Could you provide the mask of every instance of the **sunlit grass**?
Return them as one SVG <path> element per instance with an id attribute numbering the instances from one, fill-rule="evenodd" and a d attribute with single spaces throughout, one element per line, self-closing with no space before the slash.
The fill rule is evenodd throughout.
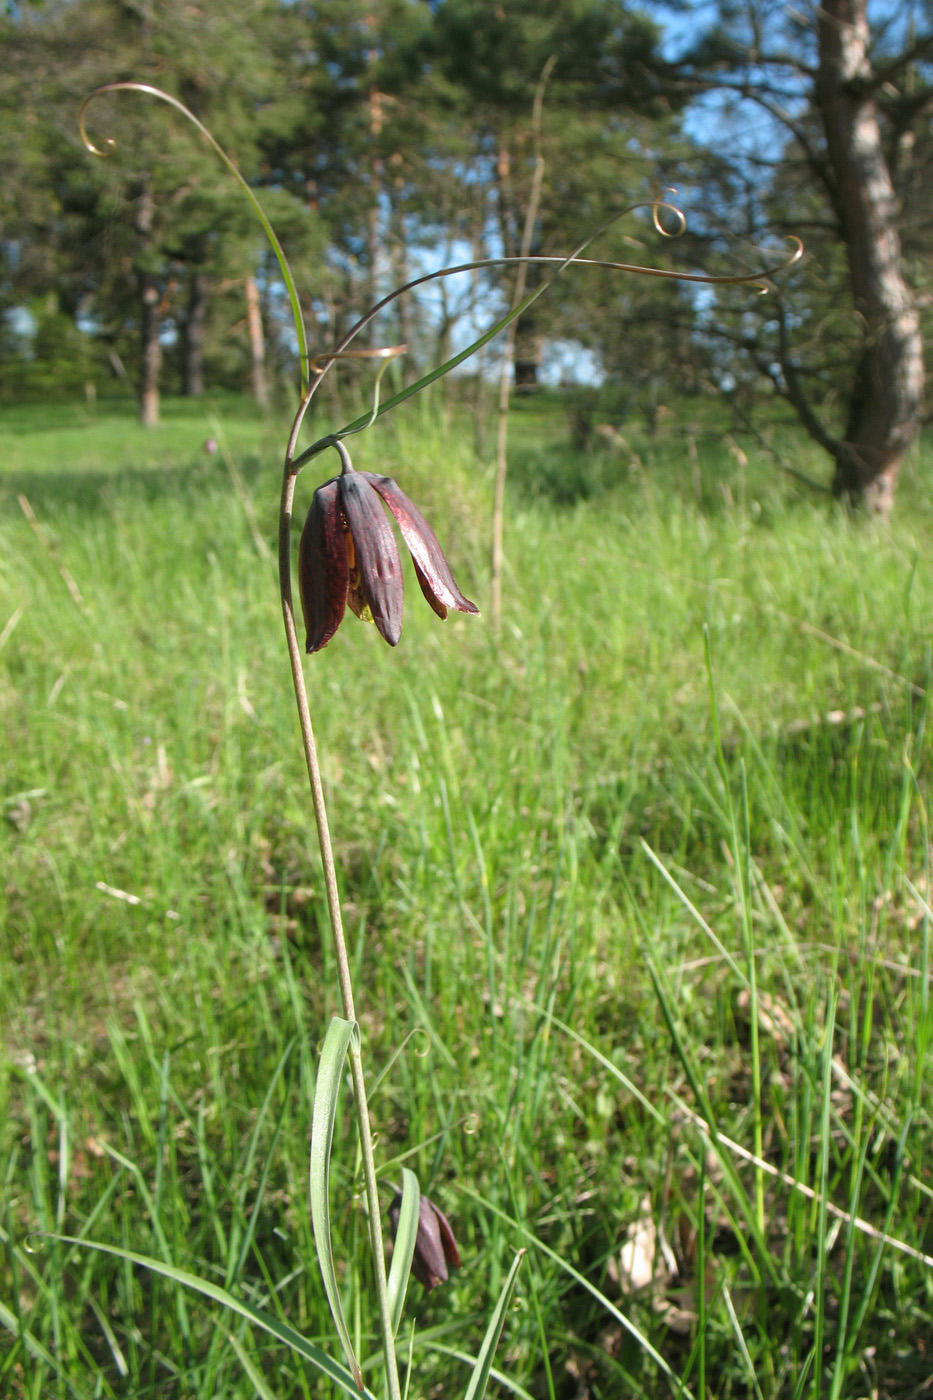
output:
<path id="1" fill-rule="evenodd" d="M 449 1353 L 474 1353 L 516 1247 L 530 1248 L 498 1366 L 533 1396 L 907 1396 L 929 1376 L 932 1235 L 929 1226 L 929 739 L 924 725 L 933 611 L 933 523 L 917 465 L 889 530 L 854 524 L 755 457 L 746 465 L 704 438 L 696 475 L 681 432 L 632 439 L 640 465 L 608 457 L 588 500 L 557 506 L 535 467 L 547 445 L 573 470 L 561 418 L 519 407 L 502 635 L 459 615 L 440 625 L 409 580 L 403 641 L 395 653 L 352 617 L 309 668 L 372 1075 L 404 1046 L 372 1101 L 388 1190 L 402 1156 L 455 1223 L 465 1268 L 417 1306 L 414 1394 L 461 1394 L 468 1370 Z M 1 929 L 3 1272 L 0 1276 L 0 1395 L 251 1397 L 255 1392 L 224 1332 L 235 1332 L 278 1396 L 319 1395 L 321 1385 L 283 1347 L 169 1283 L 107 1257 L 28 1241 L 36 1229 L 80 1235 L 176 1262 L 260 1304 L 334 1352 L 307 1221 L 307 1138 L 317 1049 L 336 998 L 275 589 L 273 551 L 281 427 L 233 406 L 168 405 L 166 428 L 151 436 L 101 408 L 5 411 L 0 506 Z M 490 479 L 462 423 L 447 436 L 414 409 L 356 442 L 357 465 L 394 474 L 436 527 L 464 590 L 484 607 Z M 376 1352 L 349 1127 L 336 1150 L 336 1226 L 360 1354 Z M 630 1294 L 619 1264 L 628 1229 L 648 1219 L 664 1233 L 677 1273 Z M 700 1129 L 697 1114 L 765 1164 L 757 1167 Z M 904 1253 L 850 1222 L 854 1216 L 905 1245 Z"/>

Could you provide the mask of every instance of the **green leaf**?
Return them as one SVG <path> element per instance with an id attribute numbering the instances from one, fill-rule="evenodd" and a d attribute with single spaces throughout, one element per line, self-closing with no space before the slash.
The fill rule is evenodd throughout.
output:
<path id="1" fill-rule="evenodd" d="M 351 1370 L 359 1388 L 363 1389 L 362 1372 L 353 1348 L 340 1297 L 333 1254 L 329 1201 L 330 1160 L 338 1097 L 346 1058 L 351 1043 L 358 1035 L 358 1024 L 335 1016 L 329 1025 L 321 1053 L 316 1082 L 312 1121 L 310 1161 L 310 1196 L 313 1233 L 322 1277 L 332 1316 Z"/>
<path id="2" fill-rule="evenodd" d="M 402 1315 L 418 1231 L 420 1200 L 420 1188 L 415 1174 L 409 1168 L 402 1168 L 402 1197 L 388 1281 L 388 1296 L 393 1335 L 397 1335 Z"/>
<path id="3" fill-rule="evenodd" d="M 463 1400 L 482 1400 L 490 1377 L 491 1368 L 504 1325 L 505 1315 L 516 1283 L 518 1270 L 526 1251 L 520 1250 L 516 1255 L 495 1308 L 489 1322 L 484 1339 L 477 1357 L 473 1373 Z"/>
<path id="4" fill-rule="evenodd" d="M 63 1235 L 33 1234 L 30 1239 L 44 1238 L 111 1255 L 145 1268 L 220 1303 L 232 1312 L 246 1319 L 275 1337 L 307 1360 L 345 1392 L 355 1397 L 362 1395 L 363 1400 L 378 1400 L 371 1391 L 357 1384 L 353 1375 L 319 1348 L 305 1339 L 293 1328 L 272 1315 L 237 1298 L 219 1286 L 177 1267 L 123 1248 Z"/>

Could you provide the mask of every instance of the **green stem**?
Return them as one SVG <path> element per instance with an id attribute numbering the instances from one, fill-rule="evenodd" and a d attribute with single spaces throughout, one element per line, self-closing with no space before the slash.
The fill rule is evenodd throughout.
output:
<path id="1" fill-rule="evenodd" d="M 350 963 L 344 932 L 335 865 L 326 806 L 295 619 L 291 583 L 291 526 L 296 474 L 292 459 L 303 412 L 298 415 L 287 451 L 280 510 L 279 533 L 279 575 L 285 632 L 324 874 L 328 912 L 332 931 L 343 1011 L 347 1020 L 356 1021 Z M 362 1058 L 358 1049 L 349 1054 L 364 1173 L 365 1193 L 390 1400 L 402 1400 L 388 1292 L 386 1263 L 377 1180 Z M 305 408 L 315 385 L 305 398 Z"/>

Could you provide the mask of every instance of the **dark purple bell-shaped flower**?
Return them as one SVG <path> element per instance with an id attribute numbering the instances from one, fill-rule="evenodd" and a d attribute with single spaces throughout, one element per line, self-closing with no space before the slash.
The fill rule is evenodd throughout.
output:
<path id="1" fill-rule="evenodd" d="M 399 641 L 402 627 L 403 583 L 401 563 L 395 537 L 382 505 L 389 508 L 410 551 L 422 592 L 438 616 L 445 619 L 449 608 L 475 614 L 479 610 L 458 589 L 436 536 L 415 506 L 390 477 L 355 471 L 343 452 L 344 473 L 320 486 L 315 492 L 300 541 L 298 577 L 308 653 L 322 649 L 332 637 L 342 621 L 347 603 L 359 618 L 371 618 L 386 641 L 394 647 Z"/>
<path id="2" fill-rule="evenodd" d="M 429 1291 L 439 1284 L 447 1281 L 449 1272 L 461 1266 L 458 1249 L 448 1220 L 428 1197 L 421 1195 L 419 1203 L 419 1214 L 417 1234 L 411 1269 L 416 1279 Z M 388 1210 L 394 1236 L 397 1232 L 402 1196 L 398 1192 Z"/>

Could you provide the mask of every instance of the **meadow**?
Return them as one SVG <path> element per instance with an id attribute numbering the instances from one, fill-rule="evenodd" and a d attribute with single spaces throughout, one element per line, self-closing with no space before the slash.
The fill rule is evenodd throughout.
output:
<path id="1" fill-rule="evenodd" d="M 458 1397 L 515 1250 L 527 1249 L 489 1392 L 541 1400 L 832 1400 L 921 1396 L 933 1373 L 930 737 L 926 722 L 933 637 L 933 446 L 909 462 L 891 526 L 856 520 L 780 471 L 760 448 L 732 451 L 716 418 L 625 431 L 630 450 L 573 451 L 559 404 L 550 399 L 515 405 L 507 518 L 503 629 L 495 637 L 486 617 L 435 619 L 408 570 L 403 640 L 395 652 L 353 617 L 307 666 L 353 954 L 386 1206 L 403 1163 L 452 1220 L 464 1267 L 430 1296 L 413 1285 L 399 1347 L 412 1361 L 411 1397 Z M 0 1397 L 244 1400 L 337 1394 L 287 1346 L 169 1276 L 58 1236 L 129 1250 L 201 1276 L 337 1353 L 307 1217 L 308 1137 L 318 1047 L 338 1000 L 276 588 L 274 550 L 284 421 L 230 400 L 167 404 L 164 427 L 143 433 L 126 404 L 5 407 L 0 431 Z M 466 423 L 427 397 L 355 441 L 356 465 L 393 475 L 435 526 L 463 590 L 487 612 L 491 470 Z M 379 1368 L 351 1115 L 339 1120 L 331 1188 L 346 1309 L 371 1379 Z M 789 430 L 775 430 L 785 455 L 814 475 L 821 465 Z"/>

